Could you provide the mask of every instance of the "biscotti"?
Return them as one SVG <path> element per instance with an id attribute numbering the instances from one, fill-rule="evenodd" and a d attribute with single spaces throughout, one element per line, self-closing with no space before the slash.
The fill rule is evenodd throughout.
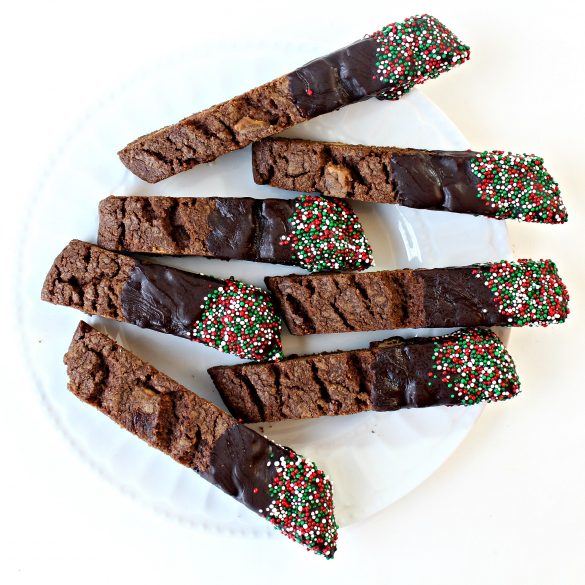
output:
<path id="1" fill-rule="evenodd" d="M 349 206 L 342 201 L 307 195 L 290 200 L 225 197 L 196 198 L 182 197 L 110 197 L 100 202 L 98 245 L 111 250 L 163 255 L 202 256 L 223 259 L 236 259 L 301 266 L 311 271 L 336 270 L 361 270 L 373 264 L 372 253 L 358 218 Z"/>
<path id="2" fill-rule="evenodd" d="M 568 314 L 568 294 L 554 263 L 549 260 L 520 260 L 481 264 L 466 267 L 329 274 L 299 275 L 265 278 L 268 288 L 273 294 L 274 300 L 292 335 L 409 328 L 507 325 L 511 326 L 544 325 L 563 322 Z"/>
<path id="3" fill-rule="evenodd" d="M 315 552 L 332 559 L 336 549 L 337 527 L 334 518 L 331 483 L 322 471 L 289 448 L 278 445 L 241 424 L 226 413 L 173 380 L 85 323 L 80 322 L 64 360 L 69 378 L 68 388 L 77 397 L 93 406 L 127 430 L 195 472 L 270 522 L 285 535 Z"/>
<path id="4" fill-rule="evenodd" d="M 271 300 L 265 291 L 232 279 L 224 280 L 138 260 L 125 255 L 112 252 L 79 240 L 72 240 L 56 259 L 44 282 L 41 298 L 45 301 L 78 309 L 89 315 L 96 315 L 125 322 L 192 340 L 243 358 L 258 360 L 273 360 L 282 357 L 280 334 L 280 319 L 275 315 Z"/>
<path id="5" fill-rule="evenodd" d="M 389 99 L 398 99 L 415 85 L 435 77 L 469 58 L 469 47 L 461 43 L 448 29 L 432 16 L 422 15 L 392 24 L 350 45 L 321 58 L 316 59 L 289 73 L 232 99 L 190 116 L 177 123 L 137 139 L 119 152 L 120 159 L 133 173 L 146 181 L 154 183 L 284 130 L 304 121 L 372 96 Z"/>
<path id="6" fill-rule="evenodd" d="M 489 330 L 476 328 L 463 330 L 441 337 L 404 339 L 397 337 L 373 344 L 369 349 L 318 354 L 292 358 L 273 364 L 247 364 L 229 367 L 219 366 L 208 370 L 225 403 L 236 418 L 245 422 L 254 422 L 317 417 L 329 415 L 347 415 L 369 410 L 384 411 L 445 405 L 467 405 L 511 398 L 519 392 L 519 384 L 513 361 L 497 336 Z"/>
<path id="7" fill-rule="evenodd" d="M 378 203 L 397 204 L 414 208 L 482 215 L 499 219 L 517 219 L 528 222 L 549 223 L 564 223 L 568 216 L 557 184 L 545 168 L 541 158 L 533 155 L 507 153 L 500 151 L 437 151 L 356 145 L 278 138 L 261 141 L 253 145 L 253 174 L 255 182 L 285 189 Z"/>

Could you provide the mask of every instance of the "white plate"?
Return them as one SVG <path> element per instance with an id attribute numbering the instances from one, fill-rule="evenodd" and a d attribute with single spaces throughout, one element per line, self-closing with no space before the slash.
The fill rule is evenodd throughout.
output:
<path id="1" fill-rule="evenodd" d="M 326 50 L 315 43 L 235 46 L 217 42 L 152 68 L 111 96 L 81 122 L 52 161 L 28 205 L 29 222 L 22 241 L 17 293 L 25 353 L 37 386 L 54 421 L 80 455 L 107 480 L 150 507 L 192 525 L 241 534 L 271 534 L 268 524 L 196 475 L 140 441 L 67 392 L 63 357 L 81 313 L 38 301 L 42 282 L 55 256 L 72 237 L 95 242 L 98 200 L 110 194 L 210 195 L 292 197 L 291 193 L 253 184 L 249 147 L 156 185 L 148 185 L 127 172 L 114 153 L 129 140 L 278 75 Z M 263 425 L 264 432 L 274 440 L 287 444 L 315 461 L 329 473 L 334 483 L 337 518 L 342 526 L 364 519 L 390 505 L 428 477 L 457 447 L 480 414 L 481 406 L 462 408 L 437 408 L 386 413 L 366 413 L 353 416 Z M 459 265 L 507 257 L 510 251 L 504 222 L 455 214 L 411 210 L 395 206 L 355 205 L 371 242 L 378 270 L 384 268 Z M 370 144 L 463 149 L 468 146 L 459 131 L 422 93 L 415 91 L 398 102 L 366 101 L 301 125 L 287 133 L 292 136 Z M 132 351 L 209 400 L 222 404 L 205 370 L 212 365 L 236 363 L 240 360 L 185 340 L 96 318 L 88 320 L 117 338 Z M 166 263 L 223 277 L 232 275 L 261 286 L 264 275 L 292 273 L 291 268 L 242 262 L 226 262 L 203 259 L 167 259 Z M 283 340 L 286 353 L 358 348 L 390 335 L 386 332 L 293 337 L 286 334 Z M 417 335 L 439 332 L 419 329 Z M 416 332 L 397 332 L 409 336 Z"/>

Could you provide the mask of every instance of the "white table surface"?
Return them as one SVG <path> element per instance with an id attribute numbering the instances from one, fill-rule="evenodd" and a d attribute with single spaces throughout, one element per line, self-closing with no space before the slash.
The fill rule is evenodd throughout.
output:
<path id="1" fill-rule="evenodd" d="M 422 2 L 214 2 L 201 9 L 196 2 L 17 2 L 2 10 L 1 156 L 3 177 L 9 179 L 0 196 L 16 214 L 64 132 L 108 91 L 149 60 L 217 34 L 239 39 L 261 36 L 327 37 L 333 50 L 382 25 L 430 10 L 472 47 L 472 61 L 422 88 L 455 122 L 475 147 L 539 153 L 560 185 L 571 218 L 566 226 L 508 225 L 516 257 L 552 257 L 570 289 L 572 313 L 567 324 L 546 329 L 514 329 L 510 346 L 525 389 L 513 402 L 488 407 L 462 446 L 432 478 L 387 510 L 368 521 L 343 530 L 336 560 L 327 562 L 282 539 L 244 540 L 193 531 L 142 508 L 104 482 L 76 457 L 50 423 L 21 364 L 10 291 L 2 290 L 3 366 L 0 435 L 0 583 L 152 583 L 159 582 L 220 583 L 319 582 L 326 579 L 336 583 L 530 584 L 583 583 L 585 576 L 585 436 L 581 339 L 584 306 L 583 137 L 585 126 L 582 99 L 585 10 L 575 2 L 469 2 L 441 0 Z M 11 268 L 22 221 L 6 220 L 1 229 L 6 260 Z"/>

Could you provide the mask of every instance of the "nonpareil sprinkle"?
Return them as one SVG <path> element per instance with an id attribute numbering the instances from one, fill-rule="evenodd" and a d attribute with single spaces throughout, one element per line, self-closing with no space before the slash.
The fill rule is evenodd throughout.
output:
<path id="1" fill-rule="evenodd" d="M 293 214 L 289 221 L 292 229 L 289 235 L 282 238 L 281 245 L 292 245 L 294 256 L 301 266 L 313 272 L 343 270 L 362 270 L 373 265 L 372 252 L 358 218 L 351 208 L 339 199 L 316 196 L 304 195 L 297 198 Z"/>
<path id="2" fill-rule="evenodd" d="M 234 354 L 242 358 L 260 361 L 278 360 L 283 358 L 280 338 L 281 326 L 280 320 L 275 313 L 273 305 L 268 293 L 258 288 L 231 278 L 225 281 L 225 285 L 211 292 L 203 301 L 201 317 L 194 323 L 193 340 L 227 353 Z"/>
<path id="3" fill-rule="evenodd" d="M 455 35 L 433 16 L 425 15 L 408 18 L 403 22 L 391 24 L 371 35 L 379 44 L 376 53 L 375 71 L 371 77 L 376 78 L 389 86 L 378 97 L 395 100 L 399 98 L 417 84 L 436 77 L 449 70 L 455 65 L 469 59 L 470 48 L 459 41 Z"/>
<path id="4" fill-rule="evenodd" d="M 516 154 L 500 151 L 484 151 L 471 160 L 471 170 L 479 179 L 477 195 L 489 206 L 495 209 L 495 216 L 501 219 L 511 218 L 531 222 L 558 224 L 566 222 L 569 216 L 561 199 L 558 185 L 544 166 L 542 158 L 531 154 Z"/>
<path id="5" fill-rule="evenodd" d="M 429 374 L 429 378 L 443 382 L 452 390 L 451 398 L 457 399 L 463 405 L 505 400 L 515 396 L 520 390 L 520 385 L 512 359 L 498 337 L 490 330 L 474 328 L 460 330 L 448 336 L 439 338 L 434 342 L 433 367 Z"/>
<path id="6" fill-rule="evenodd" d="M 501 314 L 508 318 L 508 324 L 512 326 L 537 325 L 546 326 L 550 324 L 564 322 L 569 312 L 568 303 L 569 297 L 568 292 L 558 273 L 556 265 L 550 260 L 536 260 L 521 259 L 519 260 L 475 265 L 473 273 L 492 293 L 494 303 Z"/>
<path id="7" fill-rule="evenodd" d="M 269 487 L 271 502 L 263 513 L 272 524 L 290 538 L 311 550 L 330 559 L 335 551 L 337 538 L 337 525 L 334 518 L 332 488 L 328 477 L 312 463 L 292 451 L 288 456 L 283 456 L 274 463 L 277 471 Z"/>

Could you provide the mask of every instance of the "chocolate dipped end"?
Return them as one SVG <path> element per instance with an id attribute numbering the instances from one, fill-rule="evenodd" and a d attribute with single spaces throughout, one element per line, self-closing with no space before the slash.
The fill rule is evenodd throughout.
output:
<path id="1" fill-rule="evenodd" d="M 141 327 L 189 339 L 192 339 L 193 325 L 202 316 L 202 305 L 208 295 L 223 285 L 224 281 L 210 277 L 186 272 L 173 268 L 157 264 L 137 262 L 122 291 L 122 308 L 125 321 Z"/>
<path id="2" fill-rule="evenodd" d="M 542 159 L 533 155 L 519 155 L 497 151 L 474 152 L 440 151 L 411 151 L 391 153 L 392 180 L 399 204 L 420 209 L 433 209 L 487 216 L 499 219 L 517 219 L 523 221 L 541 223 L 564 223 L 567 219 L 567 213 L 561 198 L 558 186 L 543 165 Z"/>
<path id="3" fill-rule="evenodd" d="M 390 25 L 368 37 L 323 57 L 314 60 L 290 73 L 288 77 L 291 96 L 303 117 L 310 118 L 333 111 L 347 105 L 374 96 L 383 98 L 396 99 L 410 90 L 413 86 L 448 70 L 455 64 L 469 59 L 469 48 L 462 43 L 434 17 L 427 15 L 410 18 L 403 22 Z"/>
<path id="4" fill-rule="evenodd" d="M 227 429 L 216 443 L 211 454 L 210 464 L 203 476 L 255 512 L 264 517 L 286 536 L 311 550 L 332 559 L 336 549 L 337 529 L 333 511 L 332 489 L 329 479 L 315 466 L 288 448 L 276 444 L 239 423 Z"/>
<path id="5" fill-rule="evenodd" d="M 471 327 L 481 325 L 493 326 L 498 325 L 505 325 L 506 320 L 500 313 L 489 288 L 485 286 L 482 280 L 475 277 L 472 267 L 453 267 L 449 268 L 419 269 L 413 272 L 423 285 L 423 292 L 422 303 L 424 311 L 424 321 L 422 326 L 431 327 L 453 327 L 462 326 Z"/>
<path id="6" fill-rule="evenodd" d="M 258 200 L 249 198 L 239 199 L 217 199 L 215 209 L 210 216 L 211 229 L 205 243 L 211 255 L 222 258 L 235 258 L 300 266 L 312 271 L 351 270 L 362 270 L 373 264 L 372 252 L 358 218 L 351 208 L 344 202 L 317 196 L 304 195 L 292 200 L 280 200 L 276 199 Z"/>
<path id="7" fill-rule="evenodd" d="M 405 408 L 417 408 L 441 405 L 468 405 L 509 399 L 518 393 L 520 386 L 513 361 L 500 340 L 492 331 L 478 328 L 460 330 L 445 336 L 430 338 L 413 338 L 397 344 L 393 339 L 373 345 L 374 354 L 372 404 L 373 410 L 384 411 Z"/>
<path id="8" fill-rule="evenodd" d="M 122 292 L 122 303 L 125 320 L 141 327 L 175 335 L 199 342 L 224 352 L 259 361 L 280 359 L 282 355 L 280 336 L 280 322 L 274 311 L 269 295 L 262 290 L 233 279 L 224 281 L 206 276 L 188 273 L 169 267 L 147 263 L 138 263 L 132 272 Z"/>
<path id="9" fill-rule="evenodd" d="M 372 251 L 358 217 L 346 203 L 338 199 L 330 199 L 319 196 L 303 195 L 295 200 L 294 213 L 290 220 L 291 234 L 282 240 L 281 244 L 292 249 L 292 253 L 299 265 L 313 272 L 348 270 L 363 270 L 373 264 Z"/>
<path id="10" fill-rule="evenodd" d="M 501 151 L 485 151 L 477 154 L 471 162 L 471 170 L 479 178 L 477 196 L 495 211 L 495 216 L 500 219 L 510 218 L 528 222 L 557 224 L 567 222 L 568 214 L 560 195 L 559 187 L 545 167 L 543 159 L 535 155 L 527 154 L 517 154 Z"/>
<path id="11" fill-rule="evenodd" d="M 384 84 L 373 76 L 375 66 L 378 44 L 373 38 L 366 38 L 327 55 L 316 59 L 288 74 L 290 92 L 294 102 L 303 116 L 308 119 L 333 111 L 349 104 L 357 102 L 375 95 L 384 88 Z"/>
<path id="12" fill-rule="evenodd" d="M 516 261 L 503 261 L 476 265 L 472 270 L 473 277 L 490 293 L 492 304 L 498 312 L 504 324 L 510 326 L 546 326 L 564 322 L 569 314 L 569 293 L 559 274 L 555 263 L 550 260 L 540 260 L 520 259 Z"/>
<path id="13" fill-rule="evenodd" d="M 569 294 L 552 260 L 536 260 L 521 259 L 517 261 L 507 261 L 479 264 L 475 266 L 456 268 L 419 269 L 414 272 L 424 284 L 424 300 L 425 324 L 429 327 L 475 326 L 479 325 L 524 326 L 546 326 L 565 321 L 569 313 Z"/>

